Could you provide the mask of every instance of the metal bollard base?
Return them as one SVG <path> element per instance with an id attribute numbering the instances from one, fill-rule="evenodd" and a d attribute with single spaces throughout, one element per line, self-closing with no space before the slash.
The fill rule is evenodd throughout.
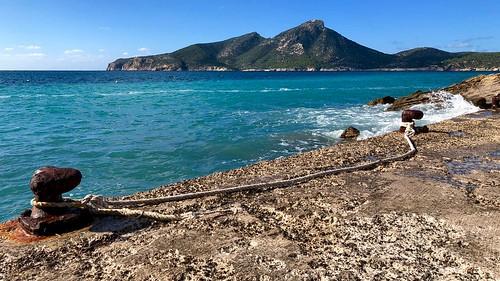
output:
<path id="1" fill-rule="evenodd" d="M 46 236 L 64 233 L 80 229 L 89 225 L 92 221 L 92 217 L 88 211 L 76 208 L 68 208 L 49 210 L 45 211 L 34 207 L 30 210 L 27 210 L 22 213 L 18 219 L 19 225 L 28 233 L 40 236 Z"/>

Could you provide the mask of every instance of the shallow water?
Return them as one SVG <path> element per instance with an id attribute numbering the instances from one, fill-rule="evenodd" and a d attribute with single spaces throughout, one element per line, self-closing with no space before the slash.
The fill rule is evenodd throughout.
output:
<path id="1" fill-rule="evenodd" d="M 69 166 L 80 169 L 84 175 L 83 183 L 69 195 L 77 197 L 89 193 L 108 195 L 119 195 L 147 189 L 163 184 L 243 166 L 260 160 L 276 158 L 336 143 L 343 129 L 352 125 L 359 129 L 363 138 L 381 134 L 398 128 L 400 112 L 384 112 L 385 106 L 368 107 L 364 105 L 370 100 L 387 95 L 398 97 L 415 91 L 439 88 L 473 76 L 479 73 L 415 72 L 298 73 L 253 73 L 183 72 L 179 73 L 119 72 L 0 72 L 0 220 L 11 218 L 27 207 L 31 194 L 27 185 L 32 172 L 38 167 L 46 165 Z M 440 93 L 447 101 L 444 107 L 427 105 L 421 107 L 426 113 L 422 125 L 478 110 L 459 97 L 452 97 Z"/>

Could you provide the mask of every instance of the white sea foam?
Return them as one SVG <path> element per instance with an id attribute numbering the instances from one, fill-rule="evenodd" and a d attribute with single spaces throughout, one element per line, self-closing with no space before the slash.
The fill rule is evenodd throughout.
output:
<path id="1" fill-rule="evenodd" d="M 288 113 L 296 119 L 292 123 L 309 123 L 314 128 L 313 135 L 322 136 L 334 139 L 338 139 L 345 128 L 352 126 L 360 129 L 360 139 L 364 139 L 380 135 L 399 129 L 401 118 L 401 111 L 384 111 L 388 106 L 384 105 L 372 106 L 363 105 L 354 107 L 344 108 L 316 109 L 299 109 L 294 112 Z M 461 115 L 478 111 L 479 108 L 466 101 L 462 96 L 441 91 L 433 93 L 432 103 L 423 104 L 412 107 L 414 109 L 418 109 L 424 111 L 424 119 L 416 121 L 417 125 L 425 125 L 445 120 Z"/>
<path id="2" fill-rule="evenodd" d="M 52 95 L 52 97 L 73 97 L 77 95 L 75 94 L 61 94 L 57 95 Z"/>
<path id="3" fill-rule="evenodd" d="M 444 91 L 433 92 L 433 98 L 435 102 L 415 106 L 412 108 L 421 110 L 425 113 L 422 122 L 426 124 L 434 123 L 461 115 L 476 112 L 480 110 L 480 109 L 464 99 L 461 95 L 453 95 Z M 438 102 L 441 101 L 441 104 Z"/>
<path id="4" fill-rule="evenodd" d="M 260 90 L 258 91 L 262 93 L 275 92 L 283 92 L 296 91 L 307 90 L 309 89 L 293 88 L 289 88 L 283 87 L 281 88 L 276 89 L 274 88 L 268 88 Z"/>

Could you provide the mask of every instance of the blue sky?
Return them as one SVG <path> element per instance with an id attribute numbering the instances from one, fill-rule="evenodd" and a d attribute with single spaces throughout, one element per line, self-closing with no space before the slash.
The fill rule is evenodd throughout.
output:
<path id="1" fill-rule="evenodd" d="M 358 1 L 351 0 L 309 1 L 267 1 L 247 0 L 241 1 L 205 0 L 181 1 L 83 0 L 79 1 L 71 0 L 0 0 L 0 69 L 105 69 L 107 63 L 117 58 L 170 52 L 193 43 L 217 41 L 255 31 L 266 37 L 271 37 L 282 31 L 311 19 L 323 19 L 326 26 L 361 44 L 388 53 L 421 46 L 437 47 L 449 51 L 500 51 L 500 0 L 451 1 L 429 0 L 409 1 L 398 0 Z"/>

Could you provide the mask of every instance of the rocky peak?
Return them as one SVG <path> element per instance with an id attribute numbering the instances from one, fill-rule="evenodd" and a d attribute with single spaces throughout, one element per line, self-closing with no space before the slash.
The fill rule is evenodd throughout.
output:
<path id="1" fill-rule="evenodd" d="M 294 28 L 288 30 L 277 35 L 274 39 L 278 41 L 277 50 L 282 53 L 298 54 L 299 55 L 303 53 L 305 49 L 309 48 L 310 45 L 317 40 L 317 39 L 326 29 L 323 21 L 319 20 L 312 20 L 304 23 Z"/>
<path id="2" fill-rule="evenodd" d="M 305 22 L 298 26 L 300 28 L 312 30 L 324 30 L 325 28 L 324 22 L 322 20 L 314 19 L 306 22 Z"/>
<path id="3" fill-rule="evenodd" d="M 299 36 L 305 36 L 314 37 L 318 36 L 321 32 L 325 31 L 326 29 L 324 25 L 324 22 L 320 20 L 312 20 L 304 23 L 298 26 L 288 30 L 281 33 L 276 36 L 278 38 L 282 37 Z"/>
<path id="4" fill-rule="evenodd" d="M 262 36 L 257 32 L 250 32 L 252 33 L 248 33 L 242 36 L 251 37 L 256 37 L 261 38 Z"/>

